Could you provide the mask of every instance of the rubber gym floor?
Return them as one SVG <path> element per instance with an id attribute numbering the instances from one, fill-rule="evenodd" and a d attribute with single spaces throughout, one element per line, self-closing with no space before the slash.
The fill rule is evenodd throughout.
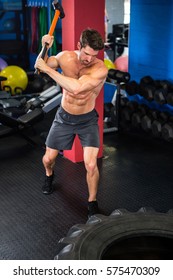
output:
<path id="1" fill-rule="evenodd" d="M 87 219 L 87 187 L 85 179 L 85 169 L 83 163 L 73 163 L 61 156 L 57 158 L 55 169 L 55 182 L 54 180 L 55 191 L 50 195 L 46 196 L 42 194 L 41 189 L 44 179 L 44 170 L 42 164 L 42 157 L 44 153 L 44 138 L 49 128 L 55 113 L 53 110 L 44 120 L 34 126 L 34 131 L 27 131 L 27 135 L 31 137 L 36 143 L 36 146 L 32 145 L 17 133 L 1 138 L 0 139 L 0 229 L 1 236 L 0 241 L 0 260 L 52 260 L 57 253 L 56 249 L 59 240 L 66 235 L 71 226 L 82 223 L 86 223 Z M 160 212 L 166 212 L 173 207 L 173 159 L 172 154 L 173 148 L 173 144 L 155 140 L 151 138 L 147 138 L 136 135 L 113 132 L 104 134 L 104 149 L 103 158 L 98 159 L 98 163 L 100 174 L 100 181 L 98 195 L 98 200 L 100 208 L 102 214 L 109 215 L 113 210 L 117 209 L 124 208 L 132 212 L 138 211 L 142 206 L 151 207 Z"/>

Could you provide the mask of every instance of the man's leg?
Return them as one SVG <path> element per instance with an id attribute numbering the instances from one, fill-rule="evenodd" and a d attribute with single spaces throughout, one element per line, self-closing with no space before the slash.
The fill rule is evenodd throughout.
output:
<path id="1" fill-rule="evenodd" d="M 90 216 L 95 214 L 99 212 L 97 202 L 97 196 L 99 177 L 99 172 L 97 164 L 97 157 L 99 149 L 100 148 L 90 147 L 84 147 L 84 162 L 87 173 L 86 174 L 86 178 L 88 186 L 89 197 L 88 198 L 88 215 Z"/>
<path id="2" fill-rule="evenodd" d="M 46 151 L 44 156 L 43 157 L 43 164 L 45 168 L 46 174 L 46 176 L 51 176 L 53 172 L 53 168 L 55 163 L 56 158 L 58 155 L 58 150 L 52 149 L 48 147 L 46 147 Z"/>
<path id="3" fill-rule="evenodd" d="M 53 191 L 53 186 L 52 184 L 54 175 L 53 168 L 54 167 L 56 158 L 58 154 L 58 150 L 52 149 L 48 147 L 46 147 L 46 151 L 44 156 L 43 157 L 43 164 L 45 168 L 46 174 L 45 182 L 42 188 L 43 195 L 44 194 L 51 194 Z"/>

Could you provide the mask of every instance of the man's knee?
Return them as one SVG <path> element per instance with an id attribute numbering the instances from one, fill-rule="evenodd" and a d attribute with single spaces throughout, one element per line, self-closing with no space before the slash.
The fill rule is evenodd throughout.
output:
<path id="1" fill-rule="evenodd" d="M 49 154 L 46 153 L 43 157 L 42 160 L 44 165 L 50 165 L 54 162 L 54 158 L 51 158 Z"/>
<path id="2" fill-rule="evenodd" d="M 97 164 L 96 160 L 91 160 L 87 162 L 85 162 L 85 165 L 87 172 L 91 174 L 91 175 L 94 174 L 97 169 Z"/>

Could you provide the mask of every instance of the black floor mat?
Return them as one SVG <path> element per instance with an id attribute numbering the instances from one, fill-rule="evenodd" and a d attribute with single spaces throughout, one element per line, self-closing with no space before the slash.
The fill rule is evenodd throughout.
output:
<path id="1" fill-rule="evenodd" d="M 65 236 L 72 225 L 87 222 L 87 197 L 88 195 L 85 177 L 86 173 L 83 163 L 73 163 L 62 157 L 58 157 L 55 167 L 55 178 L 54 182 L 55 190 L 52 194 L 47 196 L 42 194 L 41 189 L 44 179 L 44 169 L 42 165 L 42 157 L 44 153 L 44 149 L 40 144 L 37 146 L 31 146 L 25 140 L 20 137 L 14 136 L 0 139 L 0 230 L 1 234 L 0 243 L 0 259 L 23 260 L 36 260 L 53 259 L 56 254 L 56 249 L 59 239 Z M 100 174 L 100 182 L 98 196 L 99 205 L 102 213 L 108 215 L 115 209 L 120 208 L 124 208 L 130 211 L 136 211 L 143 206 L 152 207 L 157 211 L 162 212 L 166 212 L 173 207 L 173 185 L 172 181 L 173 173 L 173 169 L 172 146 L 165 143 L 157 143 L 153 140 L 147 140 L 127 135 L 119 135 L 116 133 L 104 134 L 104 158 L 98 159 L 98 163 Z"/>

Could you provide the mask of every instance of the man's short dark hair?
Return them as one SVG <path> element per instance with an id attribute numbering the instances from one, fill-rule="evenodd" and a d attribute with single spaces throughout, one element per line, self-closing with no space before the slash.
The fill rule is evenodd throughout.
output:
<path id="1" fill-rule="evenodd" d="M 101 35 L 100 34 L 97 30 L 91 29 L 90 28 L 83 30 L 83 32 L 81 33 L 80 40 L 81 48 L 84 47 L 88 46 L 87 45 L 91 48 L 96 51 L 98 50 L 102 50 L 104 47 L 104 42 Z"/>

